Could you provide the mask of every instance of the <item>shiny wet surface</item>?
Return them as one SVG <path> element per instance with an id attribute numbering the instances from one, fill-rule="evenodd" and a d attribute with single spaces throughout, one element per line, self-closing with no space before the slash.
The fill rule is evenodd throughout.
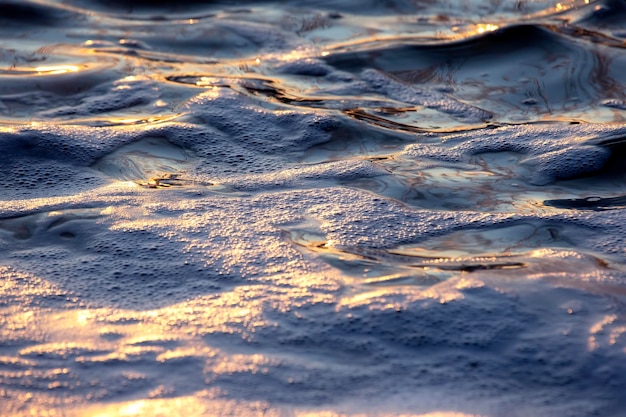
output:
<path id="1" fill-rule="evenodd" d="M 626 88 L 626 7 L 623 1 L 402 1 L 208 2 L 43 0 L 0 3 L 0 415 L 201 415 L 498 417 L 503 416 L 622 416 L 625 411 L 625 235 L 626 179 L 624 175 Z"/>

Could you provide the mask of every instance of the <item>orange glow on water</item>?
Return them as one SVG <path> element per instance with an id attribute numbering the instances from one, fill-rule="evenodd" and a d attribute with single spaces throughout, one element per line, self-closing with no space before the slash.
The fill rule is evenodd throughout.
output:
<path id="1" fill-rule="evenodd" d="M 478 34 L 482 34 L 486 32 L 491 32 L 496 30 L 500 27 L 499 26 L 494 24 L 481 24 L 477 25 L 476 31 Z"/>
<path id="2" fill-rule="evenodd" d="M 36 67 L 35 70 L 39 75 L 50 75 L 61 74 L 79 71 L 80 67 L 73 65 L 60 65 L 56 66 L 44 66 Z"/>

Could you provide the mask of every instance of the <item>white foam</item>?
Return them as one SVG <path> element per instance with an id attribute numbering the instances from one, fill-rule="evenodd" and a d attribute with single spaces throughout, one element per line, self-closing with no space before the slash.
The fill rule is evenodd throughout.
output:
<path id="1" fill-rule="evenodd" d="M 509 403 L 522 410 L 571 415 L 599 412 L 623 387 L 622 340 L 612 344 L 609 334 L 620 334 L 621 318 L 614 296 L 626 277 L 592 256 L 573 251 L 541 250 L 542 237 L 533 242 L 523 235 L 514 276 L 505 268 L 471 272 L 471 265 L 489 265 L 483 256 L 428 261 L 427 268 L 444 270 L 437 280 L 413 280 L 413 284 L 385 287 L 385 268 L 396 268 L 393 251 L 400 247 L 433 247 L 463 229 L 489 240 L 488 230 L 534 224 L 565 229 L 565 237 L 577 251 L 620 254 L 624 245 L 615 228 L 623 222 L 623 213 L 496 213 L 417 210 L 369 192 L 337 185 L 345 181 L 393 174 L 368 161 L 351 160 L 305 165 L 297 161 L 306 150 L 326 143 L 343 122 L 339 117 L 260 106 L 257 100 L 218 87 L 195 98 L 184 107 L 186 123 L 167 123 L 151 128 L 101 128 L 32 126 L 3 135 L 4 155 L 30 160 L 53 161 L 60 174 L 54 181 L 72 187 L 71 173 L 97 175 L 93 167 L 113 178 L 60 192 L 33 188 L 31 196 L 20 198 L 23 186 L 6 182 L 0 233 L 5 278 L 19 288 L 35 285 L 39 276 L 63 295 L 50 300 L 25 302 L 26 292 L 15 291 L 3 314 L 12 323 L 30 308 L 40 325 L 50 329 L 46 338 L 30 332 L 8 331 L 18 349 L 5 348 L 5 357 L 32 361 L 25 367 L 44 371 L 61 359 L 74 377 L 31 378 L 22 373 L 6 388 L 17 393 L 27 381 L 38 386 L 59 382 L 61 393 L 77 392 L 85 398 L 118 399 L 122 393 L 140 399 L 145 391 L 185 395 L 201 390 L 207 380 L 237 401 L 270 399 L 277 404 L 347 403 L 348 410 L 367 398 L 375 399 L 410 391 L 418 398 L 429 397 L 433 385 L 453 399 L 453 407 L 490 416 Z M 532 128 L 515 127 L 429 138 L 429 145 L 409 145 L 400 156 L 471 164 L 473 154 L 511 150 L 528 156 L 525 163 L 547 168 L 554 158 L 589 149 L 588 157 L 605 160 L 605 149 L 593 144 L 620 134 L 622 126 L 570 127 L 549 125 Z M 202 181 L 159 190 L 110 181 L 146 178 L 158 170 L 222 179 L 230 187 L 253 194 L 221 193 Z M 342 254 L 334 258 L 296 246 L 283 237 L 290 228 L 306 222 L 314 224 L 327 249 Z M 77 340 L 77 331 L 51 324 L 53 319 L 39 304 L 54 309 L 65 324 L 79 308 L 87 336 Z M 371 274 L 366 268 L 379 272 L 377 291 L 359 290 L 358 274 Z M 592 389 L 581 406 L 577 393 L 589 390 L 588 384 L 603 386 L 604 393 Z M 416 276 L 424 269 L 405 260 L 403 269 Z M 442 408 L 440 403 L 421 402 L 420 413 Z M 492 252 L 516 245 L 511 233 L 509 243 L 493 244 Z M 612 367 L 595 367 L 599 354 Z M 152 325 L 151 340 L 138 328 Z M 181 378 L 180 368 L 195 370 Z"/>

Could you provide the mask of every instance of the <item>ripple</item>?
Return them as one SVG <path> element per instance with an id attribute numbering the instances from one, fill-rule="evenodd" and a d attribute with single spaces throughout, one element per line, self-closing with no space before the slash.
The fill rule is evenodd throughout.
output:
<path id="1" fill-rule="evenodd" d="M 424 84 L 449 91 L 449 95 L 494 113 L 494 120 L 506 122 L 562 118 L 585 119 L 590 109 L 610 120 L 614 117 L 610 112 L 603 112 L 598 103 L 604 98 L 619 96 L 625 81 L 623 77 L 610 69 L 614 52 L 608 49 L 589 48 L 559 34 L 560 28 L 555 26 L 518 25 L 504 27 L 457 41 L 427 44 L 387 44 L 381 47 L 367 48 L 365 44 L 355 51 L 331 53 L 323 59 L 337 69 L 357 74 L 367 68 L 377 68 L 397 78 L 408 87 Z"/>
<path id="2" fill-rule="evenodd" d="M 150 188 L 161 188 L 176 185 L 180 185 L 185 182 L 179 176 L 190 162 L 191 156 L 188 152 L 170 143 L 164 138 L 146 138 L 122 147 L 98 160 L 92 167 L 113 178 L 124 181 L 134 181 L 143 186 Z"/>

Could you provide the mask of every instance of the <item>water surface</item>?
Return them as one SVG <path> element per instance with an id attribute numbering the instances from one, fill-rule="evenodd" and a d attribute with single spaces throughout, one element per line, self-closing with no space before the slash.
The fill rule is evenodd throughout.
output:
<path id="1" fill-rule="evenodd" d="M 26 0 L 0 3 L 0 415 L 51 415 L 138 416 L 144 415 L 513 417 L 518 416 L 622 416 L 626 411 L 626 259 L 625 254 L 626 156 L 626 6 L 623 1 L 283 1 L 146 1 Z"/>

